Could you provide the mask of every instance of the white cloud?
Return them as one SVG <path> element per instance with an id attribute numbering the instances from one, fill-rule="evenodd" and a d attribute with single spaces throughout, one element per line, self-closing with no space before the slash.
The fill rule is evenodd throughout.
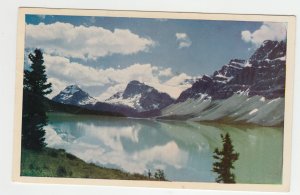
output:
<path id="1" fill-rule="evenodd" d="M 280 23 L 268 22 L 264 22 L 261 27 L 253 32 L 251 32 L 248 30 L 242 31 L 241 33 L 241 37 L 245 42 L 249 42 L 257 46 L 261 45 L 265 40 L 275 40 L 279 41 L 287 39 L 286 38 L 286 23 Z"/>
<path id="2" fill-rule="evenodd" d="M 186 33 L 176 33 L 175 35 L 178 41 L 179 40 L 183 40 L 189 37 L 187 35 Z"/>
<path id="3" fill-rule="evenodd" d="M 42 20 L 44 20 L 46 16 L 47 15 L 36 15 Z"/>
<path id="4" fill-rule="evenodd" d="M 48 95 L 49 98 L 53 98 L 56 95 L 69 84 L 65 82 L 53 77 L 49 77 L 51 78 L 48 78 L 48 82 L 52 83 L 52 93 Z"/>
<path id="5" fill-rule="evenodd" d="M 102 93 L 99 96 L 95 97 L 95 98 L 99 100 L 103 101 L 109 98 L 113 95 L 117 93 L 118 92 L 124 91 L 125 87 L 126 89 L 127 83 L 118 83 L 116 84 L 115 84 L 109 87 Z"/>
<path id="6" fill-rule="evenodd" d="M 118 83 L 122 83 L 126 84 L 132 80 L 138 80 L 142 82 L 148 81 L 151 82 L 158 82 L 158 77 L 153 76 L 153 71 L 157 69 L 157 67 L 150 64 L 134 64 L 126 68 L 122 69 L 106 68 L 108 69 L 99 69 L 87 66 L 76 62 L 72 62 L 68 59 L 63 57 L 44 54 L 44 57 L 47 74 L 49 78 L 55 78 L 62 83 L 67 84 L 72 84 L 76 83 L 82 86 L 102 86 L 107 84 Z M 56 86 L 58 87 L 63 86 L 58 84 Z"/>
<path id="7" fill-rule="evenodd" d="M 247 30 L 248 31 L 242 31 L 241 33 L 242 39 L 246 42 L 250 42 L 252 38 L 252 36 L 251 32 Z"/>
<path id="8" fill-rule="evenodd" d="M 97 22 L 96 21 L 96 17 L 95 16 L 91 16 L 90 18 L 90 22 L 93 23 Z"/>
<path id="9" fill-rule="evenodd" d="M 83 85 L 103 85 L 110 82 L 108 77 L 104 75 L 107 72 L 112 71 L 112 69 L 106 69 L 108 70 L 104 71 L 101 69 L 97 69 L 87 66 L 85 66 L 81 64 L 76 62 L 72 62 L 68 59 L 63 57 L 47 55 L 45 53 L 44 57 L 47 74 L 49 78 L 52 77 L 57 78 L 61 81 L 65 82 L 66 83 L 79 83 Z"/>
<path id="10" fill-rule="evenodd" d="M 185 73 L 181 73 L 181 74 L 175 76 L 171 78 L 167 81 L 166 80 L 165 84 L 173 86 L 180 85 L 182 85 L 186 80 L 194 78 L 190 76 Z"/>
<path id="11" fill-rule="evenodd" d="M 181 49 L 181 48 L 190 47 L 192 43 L 192 42 L 186 33 L 177 33 L 175 34 L 178 44 L 178 48 Z"/>
<path id="12" fill-rule="evenodd" d="M 192 77 L 184 73 L 181 73 L 181 74 L 171 77 L 167 81 L 163 82 L 144 82 L 148 85 L 153 87 L 159 91 L 164 92 L 168 94 L 173 98 L 175 99 L 178 98 L 182 91 L 183 91 L 192 86 L 189 82 L 184 82 L 189 79 L 194 79 L 194 77 Z"/>
<path id="13" fill-rule="evenodd" d="M 46 53 L 54 55 L 84 59 L 94 59 L 113 54 L 121 54 L 125 55 L 134 54 L 143 51 L 148 51 L 150 47 L 154 47 L 155 42 L 149 38 L 141 37 L 127 29 L 115 29 L 112 31 L 101 27 L 91 26 L 88 27 L 84 26 L 75 26 L 69 23 L 56 22 L 52 24 L 47 24 L 41 23 L 37 25 L 31 25 L 33 24 L 26 25 L 26 48 L 42 48 Z"/>
<path id="14" fill-rule="evenodd" d="M 167 68 L 159 71 L 159 76 L 172 76 L 173 74 L 171 68 Z"/>
<path id="15" fill-rule="evenodd" d="M 163 87 L 166 89 L 161 89 L 161 91 L 165 91 L 167 93 L 172 97 L 176 99 L 177 98 L 178 98 L 182 91 L 183 91 L 191 87 L 193 85 L 190 83 L 185 81 L 191 79 L 195 79 L 195 78 L 188 75 L 184 73 L 182 73 L 180 74 L 175 76 L 170 78 L 170 79 L 163 83 Z"/>
<path id="16" fill-rule="evenodd" d="M 57 94 L 68 85 L 73 84 L 78 84 L 85 88 L 93 87 L 93 90 L 99 88 L 107 87 L 104 92 L 99 90 L 99 94 L 95 96 L 100 100 L 103 101 L 119 91 L 123 91 L 129 82 L 133 80 L 137 80 L 155 88 L 160 91 L 168 93 L 171 97 L 176 98 L 180 95 L 181 92 L 192 85 L 184 82 L 184 80 L 193 78 L 183 73 L 179 75 L 173 76 L 171 68 L 161 69 L 163 68 L 148 64 L 134 64 L 124 68 L 107 68 L 105 69 L 89 67 L 79 63 L 71 61 L 65 57 L 55 56 L 44 54 L 46 70 L 49 80 L 53 85 L 53 92 L 48 97 L 52 97 Z M 160 79 L 161 75 L 162 75 L 169 80 L 164 82 Z M 94 90 L 92 94 L 96 94 Z"/>

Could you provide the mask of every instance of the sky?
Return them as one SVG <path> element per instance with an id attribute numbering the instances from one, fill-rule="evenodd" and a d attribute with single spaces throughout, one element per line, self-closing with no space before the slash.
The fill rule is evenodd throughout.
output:
<path id="1" fill-rule="evenodd" d="M 158 19 L 84 16 L 34 15 L 26 15 L 25 46 L 25 68 L 29 68 L 28 54 L 38 48 L 43 50 L 46 69 L 48 79 L 52 84 L 53 91 L 49 96 L 50 98 L 56 95 L 68 85 L 77 84 L 92 96 L 102 101 L 108 98 L 117 92 L 124 90 L 128 82 L 132 80 L 138 80 L 168 94 L 173 98 L 177 98 L 181 92 L 192 85 L 185 80 L 192 80 L 200 77 L 205 74 L 211 75 L 214 71 L 219 69 L 234 58 L 247 59 L 252 55 L 256 48 L 260 46 L 264 40 L 286 40 L 286 27 L 284 23 L 229 21 L 199 20 Z"/>

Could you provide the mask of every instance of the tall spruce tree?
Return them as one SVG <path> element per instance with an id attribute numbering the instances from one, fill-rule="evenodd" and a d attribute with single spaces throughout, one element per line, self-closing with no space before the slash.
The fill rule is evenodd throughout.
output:
<path id="1" fill-rule="evenodd" d="M 213 158 L 217 160 L 217 161 L 213 163 L 213 169 L 212 171 L 217 173 L 218 177 L 216 178 L 216 182 L 221 183 L 236 183 L 235 180 L 235 176 L 231 171 L 231 169 L 235 169 L 234 168 L 233 164 L 237 159 L 238 161 L 239 153 L 235 152 L 232 143 L 230 136 L 227 132 L 224 137 L 223 133 L 221 135 L 223 146 L 222 150 L 219 150 L 217 147 L 214 152 Z"/>
<path id="2" fill-rule="evenodd" d="M 51 83 L 47 83 L 47 75 L 46 75 L 42 51 L 39 49 L 35 49 L 34 54 L 30 53 L 28 57 L 32 63 L 29 69 L 24 71 L 23 90 L 23 103 L 22 126 L 22 146 L 29 149 L 38 150 L 42 149 L 46 146 L 45 142 L 45 131 L 43 128 L 47 123 L 48 119 L 46 114 L 47 110 L 47 106 L 45 103 L 44 96 L 52 92 L 51 87 Z"/>

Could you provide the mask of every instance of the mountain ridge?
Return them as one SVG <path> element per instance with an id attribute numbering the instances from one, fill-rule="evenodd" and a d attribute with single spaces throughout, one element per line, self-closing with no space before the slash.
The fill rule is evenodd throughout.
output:
<path id="1" fill-rule="evenodd" d="M 162 115 L 157 118 L 164 119 L 202 121 L 230 121 L 233 123 L 250 123 L 265 126 L 273 126 L 284 123 L 284 103 L 285 81 L 285 68 L 286 43 L 275 41 L 265 41 L 253 54 L 248 60 L 234 59 L 210 76 L 206 75 L 193 84 L 192 87 L 182 92 L 178 99 L 171 105 L 162 110 Z"/>
<path id="2" fill-rule="evenodd" d="M 188 89 L 184 90 L 176 100 L 166 93 L 160 92 L 155 88 L 135 80 L 130 81 L 124 90 L 116 93 L 103 102 L 98 101 L 75 85 L 68 86 L 56 96 L 52 100 L 66 104 L 70 104 L 96 111 L 117 113 L 127 117 L 169 119 L 199 121 L 215 121 L 230 120 L 233 122 L 239 122 L 252 123 L 267 126 L 271 126 L 281 124 L 284 119 L 285 66 L 286 43 L 282 41 L 264 41 L 248 59 L 233 59 L 216 71 L 211 75 L 204 75 L 196 80 Z"/>
<path id="3" fill-rule="evenodd" d="M 213 75 L 209 76 L 206 75 L 196 81 L 192 86 L 192 87 L 182 92 L 176 101 L 177 102 L 182 102 L 190 98 L 196 99 L 202 94 L 206 94 L 213 99 L 225 99 L 230 97 L 236 92 L 249 90 L 249 96 L 260 95 L 270 99 L 284 96 L 285 66 L 286 42 L 270 41 L 265 41 L 254 53 L 248 60 L 236 59 L 230 60 L 230 63 L 223 65 L 219 71 L 215 71 Z"/>

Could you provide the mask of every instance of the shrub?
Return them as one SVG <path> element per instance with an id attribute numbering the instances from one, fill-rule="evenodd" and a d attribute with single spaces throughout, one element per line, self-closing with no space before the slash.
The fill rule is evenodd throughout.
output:
<path id="1" fill-rule="evenodd" d="M 49 152 L 49 154 L 50 156 L 55 158 L 58 157 L 58 153 L 56 151 L 52 150 Z"/>
<path id="2" fill-rule="evenodd" d="M 161 181 L 165 181 L 166 180 L 164 172 L 162 169 L 157 169 L 155 173 L 154 174 L 154 178 Z"/>
<path id="3" fill-rule="evenodd" d="M 67 153 L 66 156 L 68 159 L 72 160 L 76 159 L 76 156 L 75 156 L 71 154 Z"/>
<path id="4" fill-rule="evenodd" d="M 58 177 L 65 177 L 67 175 L 67 171 L 64 166 L 59 166 L 57 169 L 56 173 Z"/>

